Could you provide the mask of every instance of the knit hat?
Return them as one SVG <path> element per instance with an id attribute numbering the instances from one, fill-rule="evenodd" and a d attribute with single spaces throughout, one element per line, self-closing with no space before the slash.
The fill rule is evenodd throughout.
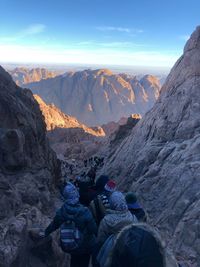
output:
<path id="1" fill-rule="evenodd" d="M 63 197 L 65 198 L 67 203 L 73 205 L 77 204 L 79 201 L 79 193 L 77 189 L 72 183 L 68 182 L 63 191 Z"/>
<path id="2" fill-rule="evenodd" d="M 114 192 L 116 188 L 116 184 L 114 180 L 109 180 L 106 184 L 104 188 L 105 190 L 110 192 Z"/>
<path id="3" fill-rule="evenodd" d="M 110 197 L 110 208 L 114 210 L 121 211 L 123 211 L 128 210 L 128 209 L 124 195 L 120 192 L 118 191 L 116 191 L 112 193 Z"/>
<path id="4" fill-rule="evenodd" d="M 141 208 L 141 207 L 137 201 L 137 196 L 132 192 L 128 192 L 125 197 L 128 207 L 128 208 L 133 209 L 137 209 Z"/>
<path id="5" fill-rule="evenodd" d="M 108 182 L 109 178 L 107 175 L 102 175 L 97 179 L 96 184 L 95 186 L 98 191 L 103 191 L 104 189 L 105 184 Z"/>

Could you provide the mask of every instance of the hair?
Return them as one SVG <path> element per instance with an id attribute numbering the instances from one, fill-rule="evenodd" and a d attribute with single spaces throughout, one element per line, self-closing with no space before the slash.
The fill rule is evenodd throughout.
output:
<path id="1" fill-rule="evenodd" d="M 128 258 L 132 256 L 131 246 L 130 245 L 132 241 L 135 246 L 136 242 L 140 242 L 136 244 L 140 247 L 138 249 L 139 253 L 142 253 L 140 245 L 145 247 L 144 243 L 146 238 L 147 244 L 147 248 L 149 244 L 148 242 L 153 242 L 151 243 L 155 246 L 154 249 L 155 255 L 157 255 L 156 260 L 157 258 L 159 263 L 159 258 L 160 256 L 160 260 L 159 267 L 165 267 L 166 265 L 166 257 L 165 250 L 166 246 L 164 242 L 162 240 L 158 232 L 153 228 L 148 225 L 144 224 L 132 224 L 123 228 L 121 232 L 118 235 L 113 249 L 113 253 L 112 254 L 113 258 L 117 256 L 119 258 L 119 254 L 123 255 L 125 253 L 124 257 Z M 137 266 L 145 266 L 145 262 L 141 263 L 136 262 Z M 138 259 L 136 258 L 132 260 L 138 261 Z M 134 239 L 132 240 L 133 237 L 135 237 L 135 242 L 134 244 Z M 132 236 L 131 234 L 130 230 L 131 232 L 132 230 Z M 132 265 L 132 267 L 136 266 L 134 265 Z M 151 247 L 150 245 L 150 249 L 151 251 Z M 152 254 L 152 258 L 154 257 Z M 111 265 L 112 267 L 115 265 Z M 123 241 L 126 240 L 126 242 Z M 172 267 L 174 266 L 169 266 Z"/>

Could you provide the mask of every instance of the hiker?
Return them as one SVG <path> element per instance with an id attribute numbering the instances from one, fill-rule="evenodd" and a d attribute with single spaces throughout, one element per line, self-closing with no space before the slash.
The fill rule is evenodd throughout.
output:
<path id="1" fill-rule="evenodd" d="M 99 159 L 96 155 L 94 158 L 95 165 L 96 164 L 98 167 L 99 163 Z"/>
<path id="2" fill-rule="evenodd" d="M 100 167 L 103 167 L 104 163 L 104 157 L 101 157 L 100 160 L 100 165 L 99 163 Z"/>
<path id="3" fill-rule="evenodd" d="M 79 194 L 77 189 L 72 183 L 67 183 L 64 189 L 63 194 L 65 198 L 65 202 L 63 206 L 57 211 L 56 215 L 53 220 L 45 230 L 45 236 L 47 236 L 60 227 L 60 239 L 61 247 L 63 251 L 71 255 L 71 267 L 88 267 L 91 253 L 95 244 L 96 240 L 95 236 L 97 232 L 97 227 L 93 217 L 91 213 L 87 207 L 85 207 L 79 203 Z"/>
<path id="4" fill-rule="evenodd" d="M 96 198 L 92 201 L 90 205 L 90 209 L 96 221 L 97 225 L 101 224 L 100 223 L 100 222 L 105 215 L 108 208 L 109 210 L 110 206 L 110 201 L 109 201 L 111 194 L 115 191 L 116 187 L 116 183 L 112 180 L 108 180 L 104 187 L 102 191 L 97 194 Z M 100 179 L 103 177 L 101 176 L 99 179 Z M 105 179 L 104 175 L 103 178 Z M 106 177 L 107 179 L 107 176 Z M 97 184 L 98 186 L 98 183 Z"/>
<path id="5" fill-rule="evenodd" d="M 70 173 L 72 176 L 73 172 L 73 165 L 71 163 L 69 166 Z"/>
<path id="6" fill-rule="evenodd" d="M 87 172 L 87 176 L 91 178 L 91 181 L 92 179 L 94 183 L 96 176 L 97 165 L 96 167 L 96 165 L 92 167 L 91 167 L 89 171 Z"/>
<path id="7" fill-rule="evenodd" d="M 135 215 L 138 220 L 138 221 L 142 222 L 146 222 L 147 220 L 147 216 L 145 212 L 141 206 L 138 202 L 137 200 L 137 196 L 132 192 L 128 192 L 125 196 L 125 197 L 129 211 L 134 215 Z"/>
<path id="8" fill-rule="evenodd" d="M 110 208 L 106 213 L 105 217 L 101 220 L 100 225 L 98 230 L 97 241 L 93 255 L 93 265 L 95 266 L 106 267 L 110 259 L 109 254 L 110 256 L 109 250 L 111 250 L 114 243 L 114 241 L 117 235 L 122 229 L 124 227 L 137 221 L 136 217 L 135 217 L 129 212 L 124 195 L 120 192 L 116 191 L 111 194 L 110 199 Z M 127 266 L 125 265 L 120 265 L 123 266 Z"/>
<path id="9" fill-rule="evenodd" d="M 119 232 L 123 227 L 137 221 L 136 217 L 132 215 L 128 209 L 124 195 L 120 192 L 116 191 L 111 194 L 109 202 L 110 202 L 110 208 L 107 212 L 105 216 L 102 220 L 99 227 L 98 232 L 97 242 L 102 245 L 111 234 L 115 234 Z"/>
<path id="10" fill-rule="evenodd" d="M 108 267 L 119 267 L 123 266 L 130 267 L 179 267 L 175 259 L 172 254 L 168 251 L 160 237 L 157 231 L 151 227 L 145 224 L 131 224 L 123 229 L 118 235 L 110 257 L 111 259 L 111 263 Z"/>
<path id="11" fill-rule="evenodd" d="M 85 177 L 81 177 L 81 179 L 76 182 L 76 184 L 79 189 L 80 199 L 80 203 L 86 206 L 89 206 L 91 201 L 96 197 L 96 192 L 94 180 L 87 176 L 83 176 Z"/>
<path id="12" fill-rule="evenodd" d="M 99 176 L 99 177 L 96 181 L 95 186 L 97 193 L 97 194 L 101 194 L 104 190 L 104 188 L 106 184 L 109 180 L 109 177 L 108 176 L 103 174 L 104 175 Z"/>
<path id="13" fill-rule="evenodd" d="M 87 159 L 85 159 L 84 162 L 84 167 L 87 167 Z"/>

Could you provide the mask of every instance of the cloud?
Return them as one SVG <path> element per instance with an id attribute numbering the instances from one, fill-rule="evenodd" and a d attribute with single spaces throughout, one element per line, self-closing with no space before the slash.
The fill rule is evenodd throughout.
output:
<path id="1" fill-rule="evenodd" d="M 30 25 L 26 28 L 18 33 L 17 35 L 25 37 L 23 36 L 25 36 L 38 34 L 44 32 L 44 31 L 46 27 L 44 24 L 32 24 Z"/>
<path id="2" fill-rule="evenodd" d="M 105 32 L 110 31 L 122 32 L 129 33 L 141 33 L 144 31 L 141 29 L 137 29 L 129 28 L 121 27 L 105 26 L 100 26 L 96 27 L 97 30 Z"/>
<path id="3" fill-rule="evenodd" d="M 127 41 L 116 41 L 104 42 L 100 42 L 92 40 L 88 41 L 84 41 L 76 43 L 73 45 L 80 47 L 90 47 L 95 48 L 108 48 L 112 49 L 119 48 L 125 48 L 142 47 L 146 47 L 147 45 L 139 43 L 135 43 Z"/>
<path id="4" fill-rule="evenodd" d="M 187 41 L 190 37 L 190 35 L 186 34 L 184 35 L 180 35 L 179 38 L 180 39 L 184 41 Z"/>
<path id="5" fill-rule="evenodd" d="M 133 44 L 130 42 L 107 42 L 103 43 L 99 43 L 100 46 L 104 47 L 108 47 L 112 48 L 117 47 L 129 47 Z"/>
<path id="6" fill-rule="evenodd" d="M 25 28 L 20 31 L 17 32 L 11 36 L 0 36 L 0 42 L 5 44 L 16 43 L 21 40 L 26 38 L 27 37 L 31 37 L 41 33 L 45 31 L 46 27 L 44 24 L 33 24 L 29 25 Z"/>

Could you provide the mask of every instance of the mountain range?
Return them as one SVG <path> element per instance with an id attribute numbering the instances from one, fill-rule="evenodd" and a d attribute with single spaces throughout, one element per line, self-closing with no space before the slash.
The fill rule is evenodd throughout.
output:
<path id="1" fill-rule="evenodd" d="M 134 113 L 139 113 L 143 115 L 151 108 L 158 97 L 159 96 L 160 86 L 159 80 L 154 76 L 146 75 L 139 80 L 134 76 L 123 74 L 115 74 L 107 69 L 100 69 L 98 70 L 88 70 L 73 72 L 68 72 L 62 75 L 32 83 L 29 83 L 23 86 L 30 88 L 34 94 L 41 96 L 48 105 L 52 103 L 56 106 L 61 109 L 62 112 L 71 116 L 75 116 L 78 120 L 90 126 L 95 126 L 105 124 L 111 121 L 118 121 L 123 117 L 128 117 Z"/>

